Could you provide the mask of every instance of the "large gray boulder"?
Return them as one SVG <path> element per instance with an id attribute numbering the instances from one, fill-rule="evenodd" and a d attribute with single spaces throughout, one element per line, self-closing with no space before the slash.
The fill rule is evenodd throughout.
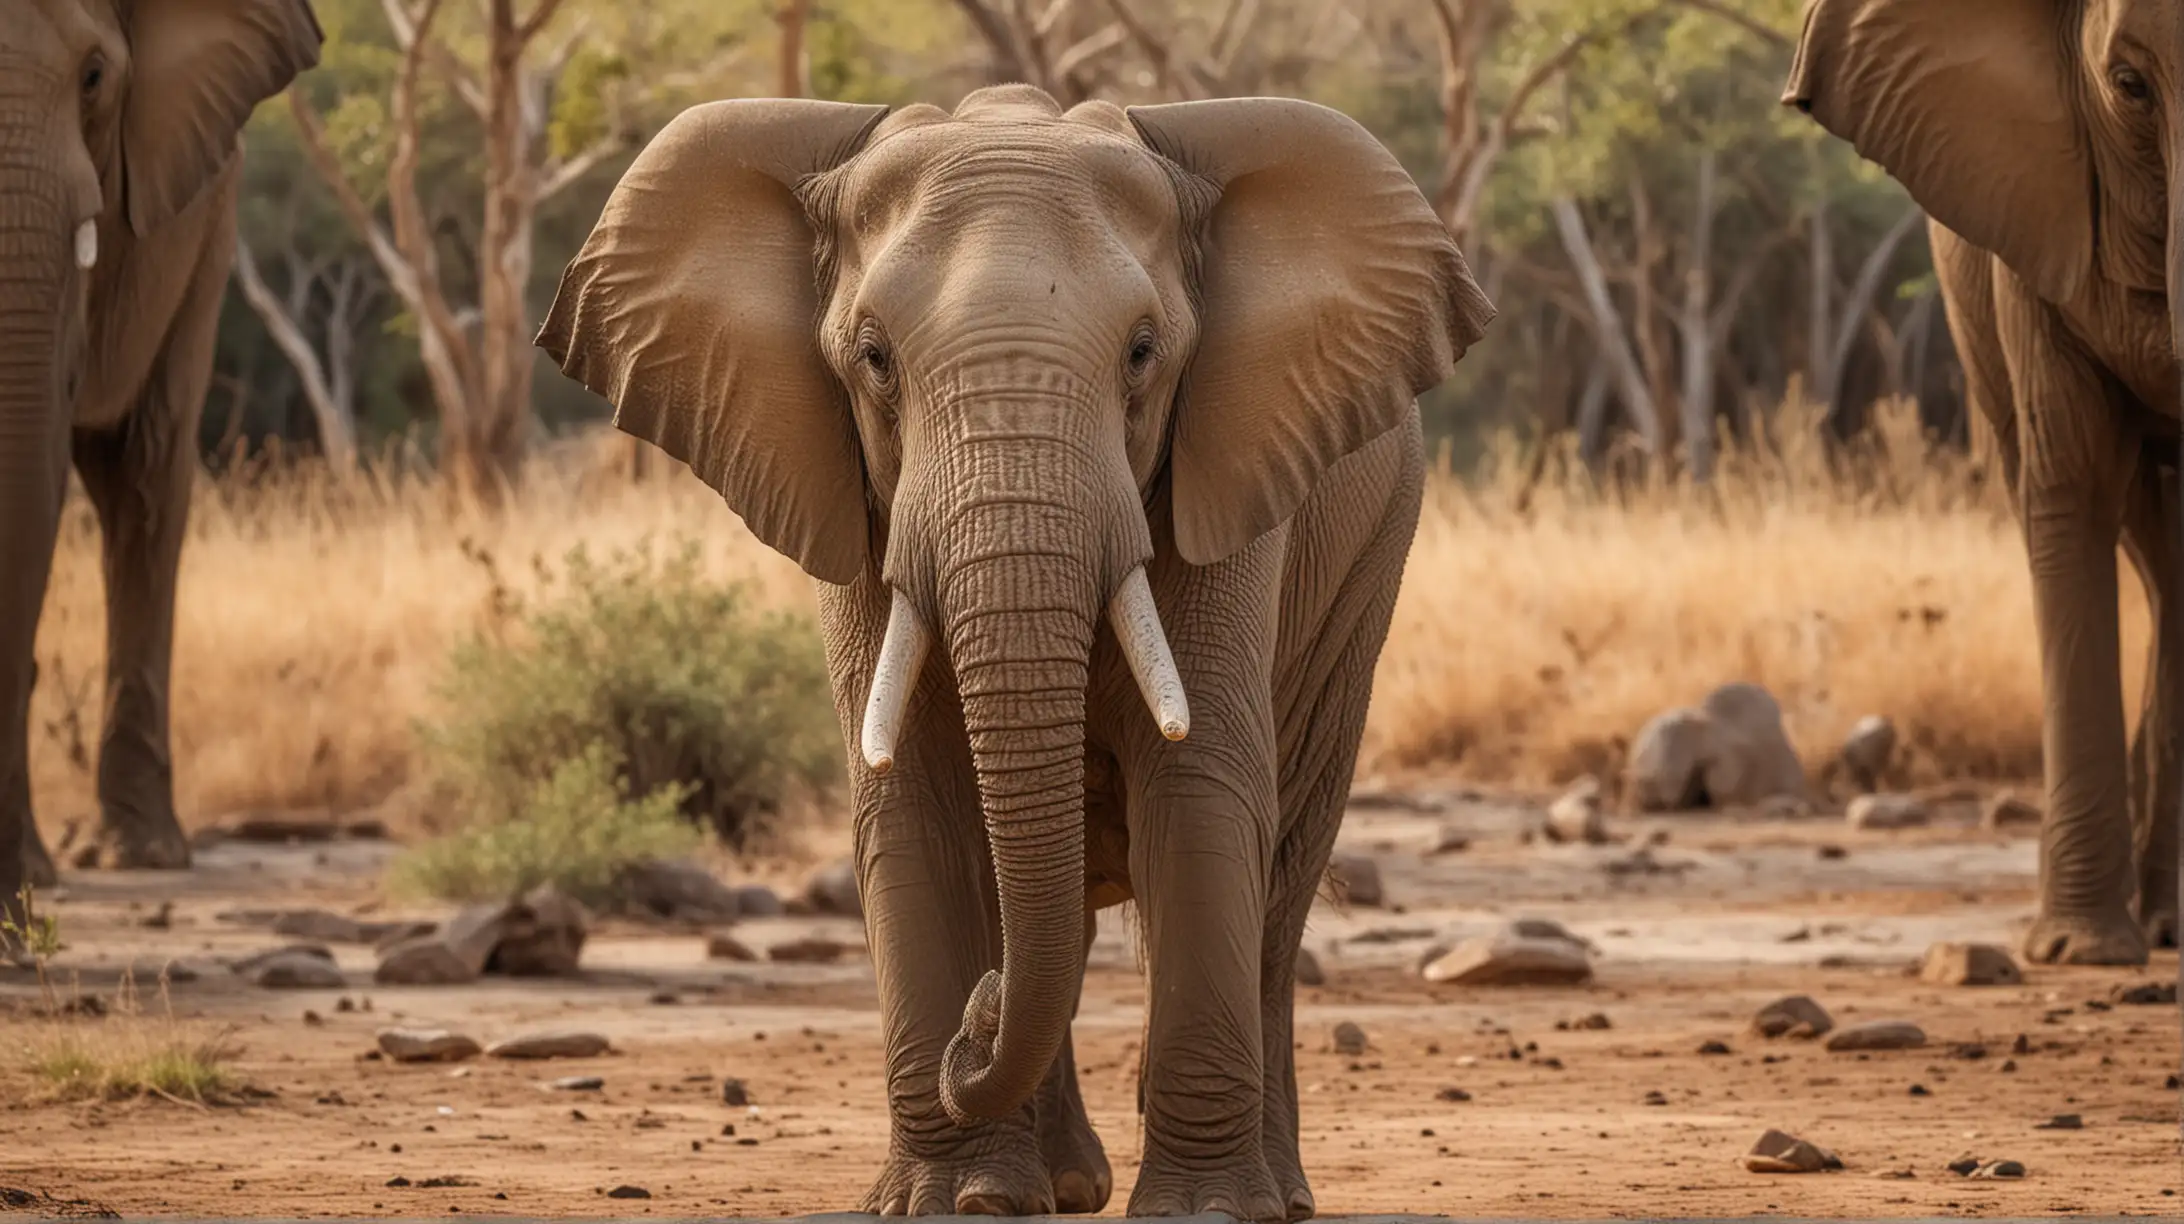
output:
<path id="1" fill-rule="evenodd" d="M 1713 690 L 1698 708 L 1670 710 L 1646 723 L 1634 741 L 1624 780 L 1631 803 L 1640 811 L 1676 811 L 1703 807 L 1756 806 L 1778 799 L 1801 799 L 1807 796 L 1805 772 L 1785 729 L 1779 703 L 1758 685 L 1735 683 Z"/>

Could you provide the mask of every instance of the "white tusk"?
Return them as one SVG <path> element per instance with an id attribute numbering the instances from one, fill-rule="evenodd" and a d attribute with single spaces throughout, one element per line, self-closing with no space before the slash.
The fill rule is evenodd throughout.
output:
<path id="1" fill-rule="evenodd" d="M 1188 736 L 1190 719 L 1187 699 L 1142 566 L 1130 571 L 1109 606 L 1109 614 L 1122 650 L 1146 702 L 1166 740 L 1181 741 Z"/>
<path id="2" fill-rule="evenodd" d="M 861 742 L 864 759 L 874 774 L 885 776 L 893 767 L 906 708 L 932 642 L 907 597 L 899 590 L 894 592 L 889 618 L 870 689 L 862 727 Z"/>
<path id="3" fill-rule="evenodd" d="M 88 271 L 95 267 L 98 257 L 98 240 L 96 220 L 86 220 L 77 228 L 74 238 L 74 256 L 77 267 L 81 270 Z"/>

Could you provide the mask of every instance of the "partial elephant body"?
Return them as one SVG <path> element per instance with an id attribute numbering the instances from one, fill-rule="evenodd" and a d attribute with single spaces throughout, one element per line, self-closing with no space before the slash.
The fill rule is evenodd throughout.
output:
<path id="1" fill-rule="evenodd" d="M 102 527 L 107 610 L 107 683 L 97 771 L 101 826 L 89 853 L 111 867 L 183 867 L 190 858 L 173 809 L 168 723 L 175 584 L 220 304 L 232 256 L 240 161 L 236 138 L 253 105 L 316 61 L 321 34 L 305 0 L 179 0 L 119 7 L 108 0 L 23 0 L 0 19 L 0 242 L 10 261 L 0 272 L 0 515 L 9 526 L 0 536 L 0 908 L 12 911 L 22 883 L 50 884 L 54 874 L 30 811 L 27 710 L 37 670 L 32 655 L 71 461 Z"/>
<path id="2" fill-rule="evenodd" d="M 1314 1203 L 1299 1163 L 1290 1017 L 1293 961 L 1348 790 L 1374 671 L 1419 510 L 1424 454 L 1414 396 L 1445 377 L 1492 314 L 1442 225 L 1386 149 L 1334 111 L 1278 98 L 1063 112 L 1036 89 L 974 92 L 954 113 L 770 101 L 716 103 L 684 114 L 637 159 L 567 275 L 539 342 L 570 373 L 615 402 L 618 424 L 691 463 L 759 535 L 812 572 L 853 780 L 860 883 L 884 1015 L 892 1128 L 889 1157 L 864 1206 L 886 1212 L 1098 1210 L 1112 1181 L 1075 1089 L 1068 1041 L 1094 909 L 1136 900 L 1152 977 L 1142 1093 L 1146 1137 L 1132 1214 L 1310 1215 Z"/>
<path id="3" fill-rule="evenodd" d="M 2044 743 L 2049 798 L 2042 831 L 2040 911 L 2024 945 L 2032 960 L 2143 964 L 2149 944 L 2177 941 L 2178 827 L 2184 788 L 2179 706 L 2184 700 L 2184 517 L 2177 493 L 2184 410 L 2178 365 L 2184 330 L 2174 306 L 2184 287 L 2184 7 L 2176 0 L 1814 0 L 1785 97 L 1898 177 L 1925 209 L 1952 333 L 1965 365 L 1967 395 L 1990 433 L 2028 546 L 2046 701 Z M 2117 602 L 2119 542 L 2131 558 L 2155 614 L 2144 707 L 2136 740 L 2126 747 Z"/>

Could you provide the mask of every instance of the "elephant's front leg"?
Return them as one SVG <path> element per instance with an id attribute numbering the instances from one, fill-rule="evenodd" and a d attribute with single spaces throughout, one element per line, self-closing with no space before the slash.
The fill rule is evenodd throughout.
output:
<path id="1" fill-rule="evenodd" d="M 1112 1172 L 1104 1149 L 1092 1127 L 1081 1094 L 1071 1037 L 1067 1036 L 1034 1101 L 1040 1145 L 1054 1193 L 1055 1211 L 1066 1214 L 1096 1213 L 1105 1206 L 1112 1192 Z M 1084 947 L 1088 956 L 1097 931 L 1096 915 L 1088 910 L 1085 918 Z"/>
<path id="2" fill-rule="evenodd" d="M 2039 912 L 2023 946 L 2032 961 L 2085 964 L 2141 964 L 2148 954 L 2130 905 L 2135 891 L 2120 656 L 2117 549 L 2123 514 L 2123 490 L 2136 464 L 2136 448 L 2120 410 L 2082 359 L 2060 350 L 2052 334 L 2040 332 L 2014 351 L 2030 368 L 2011 371 L 2019 384 L 2020 514 L 2029 554 L 2046 705 L 2043 740 L 2048 802 L 2041 835 Z"/>
<path id="3" fill-rule="evenodd" d="M 2178 945 L 2179 809 L 2184 802 L 2184 543 L 2177 538 L 2177 524 L 2184 511 L 2178 471 L 2149 455 L 2142 459 L 2125 520 L 2125 543 L 2144 587 L 2152 620 L 2140 721 L 2131 746 L 2131 775 L 2139 921 L 2150 947 L 2173 947 Z"/>
<path id="4" fill-rule="evenodd" d="M 0 917 L 21 918 L 19 896 L 24 885 L 50 886 L 56 877 L 32 816 L 29 765 L 29 704 L 36 681 L 35 640 L 52 561 L 67 478 L 65 426 L 41 419 L 18 426 L 20 440 L 0 446 L 0 519 L 8 524 L 0 532 Z M 0 936 L 0 954 L 7 953 L 9 940 Z M 51 416 L 50 405 L 38 405 Z"/>
<path id="5" fill-rule="evenodd" d="M 1226 585 L 1224 595 L 1195 608 L 1189 592 L 1162 606 L 1190 703 L 1191 725 L 1186 742 L 1163 743 L 1133 693 L 1121 702 L 1133 717 L 1123 718 L 1131 878 L 1143 922 L 1148 978 L 1148 1019 L 1141 1094 L 1144 1134 L 1141 1168 L 1127 1209 L 1133 1217 L 1223 1212 L 1243 1220 L 1281 1220 L 1287 1215 L 1262 1146 L 1264 1066 L 1261 964 L 1269 876 L 1279 816 L 1266 652 L 1271 650 L 1271 602 L 1248 594 L 1267 588 L 1226 571 L 1280 558 L 1252 558 L 1257 546 L 1200 574 Z"/>

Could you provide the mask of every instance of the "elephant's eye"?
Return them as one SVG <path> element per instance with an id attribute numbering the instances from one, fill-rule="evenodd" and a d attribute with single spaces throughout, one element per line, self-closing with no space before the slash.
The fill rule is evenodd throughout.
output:
<path id="1" fill-rule="evenodd" d="M 1155 339 L 1149 329 L 1142 329 L 1134 335 L 1126 356 L 1127 365 L 1133 376 L 1143 373 L 1149 365 L 1155 353 L 1156 347 Z"/>
<path id="2" fill-rule="evenodd" d="M 858 361 L 862 364 L 871 379 L 883 391 L 891 387 L 894 371 L 891 355 L 883 342 L 875 335 L 868 334 L 860 339 L 857 352 Z"/>
<path id="3" fill-rule="evenodd" d="M 2150 89 L 2143 75 L 2133 67 L 2119 64 L 2110 69 L 2110 79 L 2112 86 L 2120 96 L 2133 103 L 2144 103 L 2150 98 Z"/>
<path id="4" fill-rule="evenodd" d="M 87 58 L 82 70 L 81 89 L 86 96 L 95 95 L 103 80 L 105 66 L 101 55 L 95 52 Z"/>

